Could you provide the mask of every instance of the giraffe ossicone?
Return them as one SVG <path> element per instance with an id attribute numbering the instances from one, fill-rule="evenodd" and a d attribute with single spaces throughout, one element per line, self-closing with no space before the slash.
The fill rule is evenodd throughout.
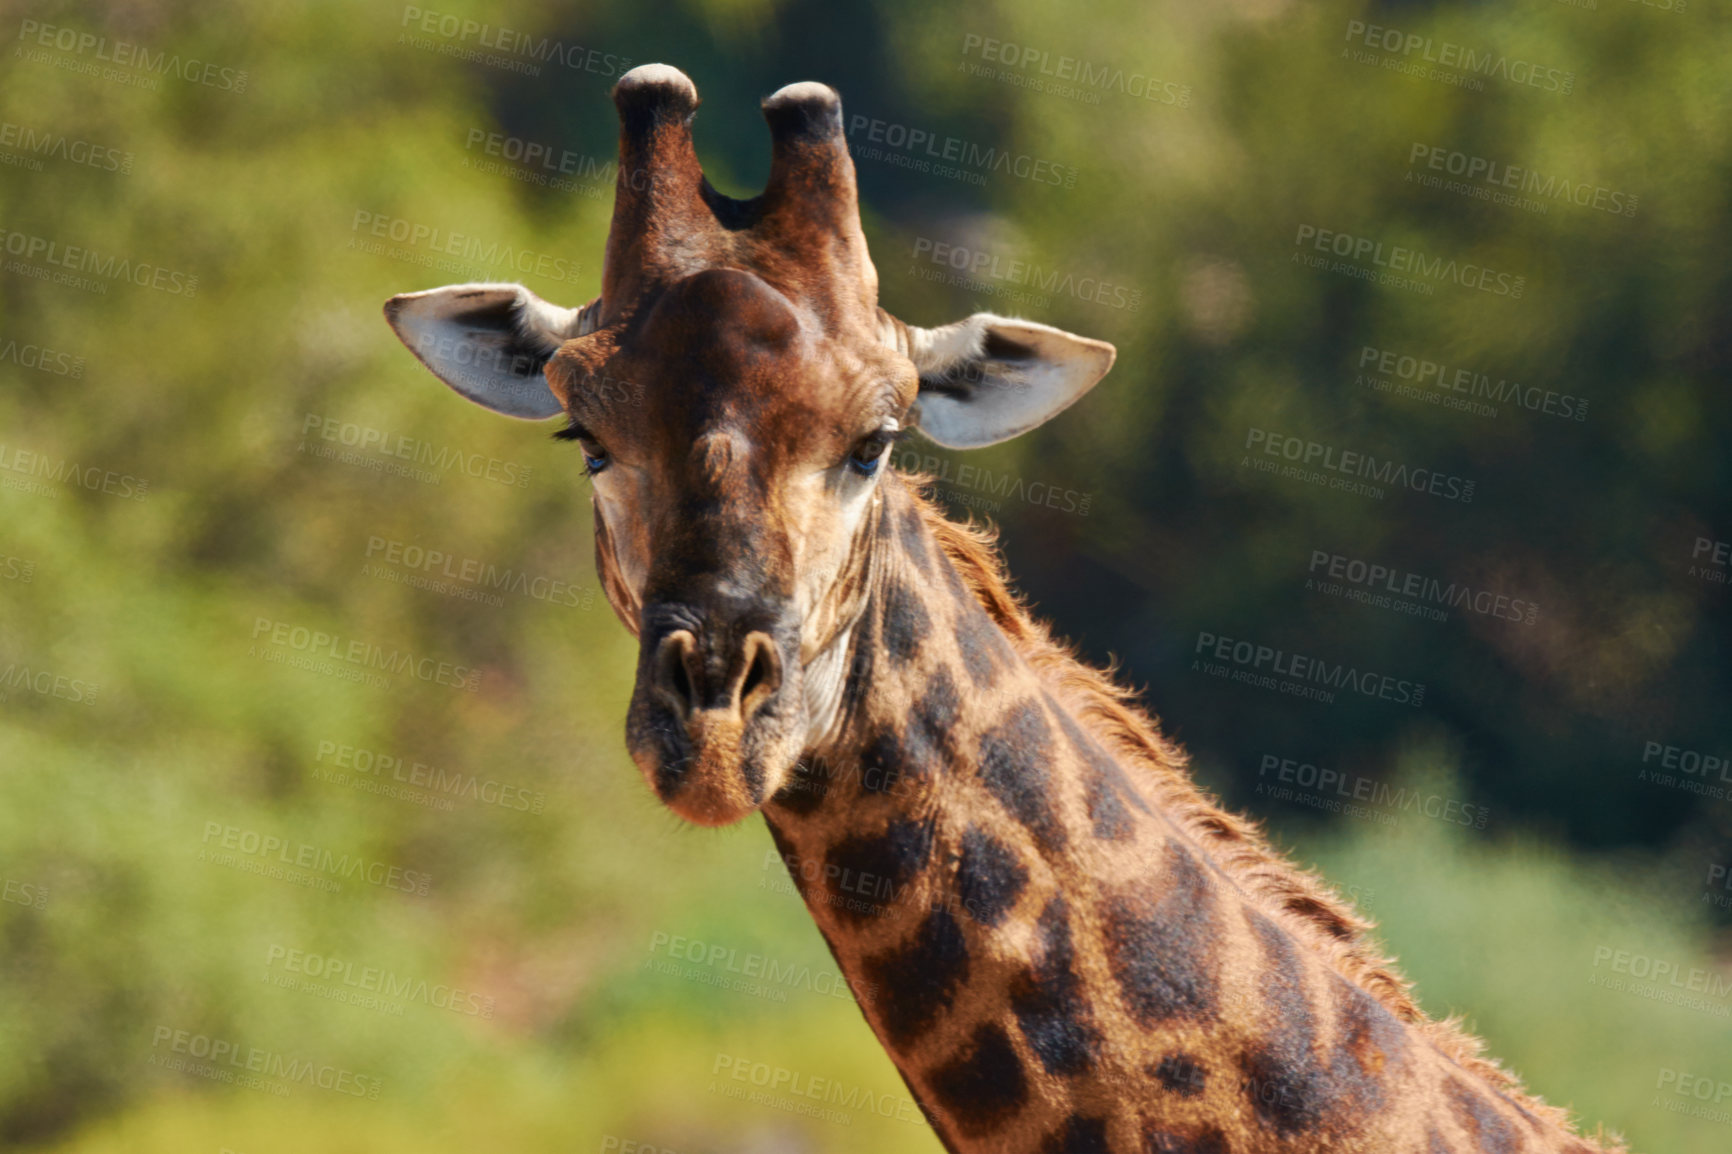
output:
<path id="1" fill-rule="evenodd" d="M 982 314 L 925 330 L 880 309 L 837 93 L 820 83 L 791 84 L 762 102 L 774 145 L 768 186 L 750 201 L 721 196 L 705 180 L 691 140 L 698 88 L 677 68 L 645 64 L 619 80 L 620 165 L 600 297 L 579 309 L 548 303 L 519 285 L 463 284 L 392 298 L 385 315 L 418 359 L 460 394 L 492 410 L 528 420 L 561 416 L 593 479 L 597 571 L 615 613 L 640 641 L 626 745 L 650 787 L 678 815 L 715 826 L 760 812 L 810 911 L 877 1035 L 951 1151 L 1141 1152 L 1384 1151 L 1616 1151 L 1616 1137 L 1581 1138 L 1560 1111 L 1529 1095 L 1452 1023 L 1429 1020 L 1367 936 L 1368 925 L 1319 880 L 1271 852 L 1254 825 L 1219 808 L 1192 784 L 1183 755 L 1105 674 L 1080 664 L 1012 595 L 985 533 L 947 520 L 888 460 L 892 442 L 914 430 L 950 448 L 985 446 L 1032 429 L 1079 400 L 1113 365 L 1113 346 L 1035 322 Z"/>

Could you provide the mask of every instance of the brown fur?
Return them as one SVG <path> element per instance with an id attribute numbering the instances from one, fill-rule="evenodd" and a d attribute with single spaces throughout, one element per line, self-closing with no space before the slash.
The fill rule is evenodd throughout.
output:
<path id="1" fill-rule="evenodd" d="M 1376 924 L 1361 915 L 1319 875 L 1299 867 L 1269 845 L 1257 821 L 1226 811 L 1193 781 L 1184 751 L 1161 735 L 1155 722 L 1134 702 L 1135 693 L 1077 658 L 1074 646 L 1054 639 L 1045 623 L 1035 618 L 1008 583 L 996 549 L 996 530 L 979 522 L 953 522 L 919 491 L 929 479 L 909 475 L 909 483 L 924 520 L 965 583 L 1020 654 L 1088 728 L 1126 762 L 1144 768 L 1159 805 L 1212 854 L 1213 859 L 1344 977 L 1369 993 L 1404 1022 L 1414 1025 L 1442 1053 L 1532 1114 L 1563 1128 L 1573 1128 L 1568 1112 L 1528 1094 L 1517 1076 L 1483 1053 L 1484 1042 L 1466 1031 L 1459 1017 L 1432 1020 L 1414 1000 L 1411 986 L 1369 936 Z M 1621 1154 L 1628 1149 L 1619 1137 L 1602 1131 L 1594 1140 L 1605 1154 Z"/>

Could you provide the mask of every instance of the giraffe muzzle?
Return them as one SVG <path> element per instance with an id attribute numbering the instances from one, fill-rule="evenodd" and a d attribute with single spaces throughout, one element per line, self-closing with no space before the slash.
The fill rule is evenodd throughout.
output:
<path id="1" fill-rule="evenodd" d="M 729 825 L 757 809 L 781 785 L 797 757 L 804 730 L 798 688 L 798 665 L 785 656 L 786 642 L 776 636 L 779 615 L 760 612 L 703 617 L 687 612 L 648 615 L 673 617 L 669 628 L 644 634 L 637 682 L 627 723 L 627 744 L 636 763 L 663 802 L 687 820 L 707 826 Z"/>

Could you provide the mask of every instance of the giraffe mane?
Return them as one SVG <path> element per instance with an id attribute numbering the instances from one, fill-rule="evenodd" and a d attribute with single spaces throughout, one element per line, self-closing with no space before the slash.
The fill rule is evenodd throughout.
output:
<path id="1" fill-rule="evenodd" d="M 1034 617 L 1008 581 L 996 545 L 997 532 L 989 523 L 952 521 L 926 494 L 932 478 L 902 473 L 925 524 L 964 583 L 1023 658 L 1073 711 L 1087 730 L 1123 760 L 1141 767 L 1158 803 L 1242 890 L 1329 963 L 1333 970 L 1373 998 L 1471 1076 L 1477 1077 L 1529 1116 L 1578 1135 L 1568 1111 L 1529 1094 L 1517 1075 L 1483 1053 L 1484 1041 L 1467 1031 L 1459 1015 L 1434 1020 L 1415 1001 L 1411 984 L 1371 936 L 1376 924 L 1362 915 L 1317 873 L 1299 866 L 1269 844 L 1259 822 L 1226 810 L 1191 778 L 1185 751 L 1160 733 L 1157 722 L 1136 702 L 1137 692 L 1113 680 L 1114 668 L 1098 669 L 1077 658 L 1075 645 L 1054 638 L 1047 624 Z M 1625 1143 L 1602 1126 L 1588 1141 L 1605 1154 L 1625 1154 Z"/>

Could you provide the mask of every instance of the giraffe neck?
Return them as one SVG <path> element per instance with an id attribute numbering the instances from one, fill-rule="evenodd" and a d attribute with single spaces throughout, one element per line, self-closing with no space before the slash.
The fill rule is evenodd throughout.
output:
<path id="1" fill-rule="evenodd" d="M 763 811 L 780 853 L 878 1037 L 950 1150 L 1250 1151 L 1320 1147 L 1332 1149 L 1540 1150 L 1541 1122 L 1469 1076 L 1325 959 L 1229 876 L 1082 722 L 1063 685 L 1026 662 L 964 582 L 924 522 L 917 500 L 898 483 L 884 485 L 885 499 L 869 529 L 871 586 L 853 636 L 837 726 Z"/>

